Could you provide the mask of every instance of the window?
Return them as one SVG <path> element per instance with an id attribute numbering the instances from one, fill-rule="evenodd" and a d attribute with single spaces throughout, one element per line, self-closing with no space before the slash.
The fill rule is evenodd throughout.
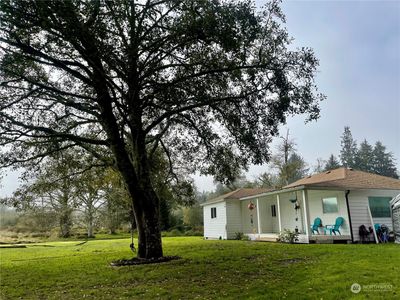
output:
<path id="1" fill-rule="evenodd" d="M 392 198 L 390 197 L 368 197 L 369 203 L 369 205 L 371 212 L 372 217 L 379 218 L 391 217 L 390 208 L 390 202 Z"/>
<path id="2" fill-rule="evenodd" d="M 271 205 L 271 211 L 272 217 L 276 217 L 276 205 Z"/>
<path id="3" fill-rule="evenodd" d="M 216 218 L 217 216 L 217 212 L 216 207 L 212 207 L 211 210 L 211 218 Z"/>
<path id="4" fill-rule="evenodd" d="M 335 197 L 331 197 L 327 198 L 323 198 L 322 200 L 323 208 L 323 213 L 333 213 L 338 212 L 338 207 L 337 198 Z"/>

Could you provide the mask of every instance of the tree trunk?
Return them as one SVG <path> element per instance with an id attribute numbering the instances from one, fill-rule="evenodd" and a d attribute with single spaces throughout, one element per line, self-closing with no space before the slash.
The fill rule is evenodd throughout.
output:
<path id="1" fill-rule="evenodd" d="M 132 191 L 134 207 L 134 212 L 138 233 L 138 257 L 147 259 L 158 258 L 163 256 L 161 237 L 161 232 L 159 222 L 159 201 L 157 195 L 152 189 L 146 190 L 139 190 L 135 189 Z"/>
<path id="2" fill-rule="evenodd" d="M 87 236 L 88 238 L 92 238 L 94 237 L 93 232 L 93 226 L 92 224 L 88 224 L 87 232 Z"/>
<path id="3" fill-rule="evenodd" d="M 145 225 L 146 247 L 146 258 L 158 258 L 163 256 L 160 225 L 159 222 L 159 210 L 158 206 L 148 210 L 144 212 L 145 220 Z"/>
<path id="4" fill-rule="evenodd" d="M 71 214 L 69 209 L 65 209 L 61 214 L 59 224 L 60 222 L 60 237 L 66 238 L 70 236 L 71 234 Z"/>
<path id="5" fill-rule="evenodd" d="M 92 238 L 94 237 L 93 232 L 93 220 L 91 217 L 88 219 L 87 226 L 87 236 L 88 238 Z"/>
<path id="6" fill-rule="evenodd" d="M 65 238 L 70 236 L 71 234 L 72 218 L 72 209 L 70 206 L 69 202 L 70 198 L 69 191 L 69 183 L 67 179 L 64 179 L 62 185 L 62 195 L 60 201 L 61 208 L 59 212 L 60 234 L 61 237 Z"/>
<path id="7" fill-rule="evenodd" d="M 87 233 L 87 237 L 90 238 L 94 237 L 93 232 L 93 228 L 94 210 L 91 203 L 88 203 L 88 207 L 86 213 Z"/>
<path id="8" fill-rule="evenodd" d="M 150 259 L 162 257 L 163 253 L 162 251 L 161 234 L 159 223 L 159 200 L 152 186 L 151 181 L 150 167 L 147 158 L 147 152 L 145 138 L 145 134 L 141 129 L 143 126 L 140 115 L 135 115 L 131 117 L 135 120 L 132 124 L 132 128 L 136 128 L 132 133 L 133 148 L 131 153 L 128 154 L 124 140 L 120 135 L 115 116 L 112 113 L 111 98 L 106 89 L 107 83 L 100 79 L 98 87 L 99 102 L 102 107 L 102 111 L 101 115 L 105 125 L 105 129 L 110 140 L 110 145 L 116 159 L 116 166 L 123 178 L 132 200 L 132 204 L 138 231 L 138 258 Z"/>

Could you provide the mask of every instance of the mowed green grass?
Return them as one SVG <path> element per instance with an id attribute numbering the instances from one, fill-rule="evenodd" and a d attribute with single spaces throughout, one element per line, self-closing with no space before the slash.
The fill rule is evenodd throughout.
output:
<path id="1" fill-rule="evenodd" d="M 383 299 L 400 298 L 400 246 L 392 244 L 384 245 L 295 245 L 272 243 L 237 241 L 208 241 L 198 237 L 163 238 L 165 255 L 180 255 L 182 259 L 159 264 L 123 267 L 112 267 L 108 264 L 113 260 L 132 257 L 129 247 L 130 239 L 108 240 L 92 240 L 82 245 L 76 245 L 82 241 L 55 242 L 31 245 L 23 249 L 0 249 L 1 271 L 1 299 L 155 299 L 159 298 L 182 299 L 213 299 L 217 298 L 238 299 L 350 299 Z M 354 283 L 358 283 L 362 286 L 375 284 L 393 285 L 390 291 L 362 291 L 358 294 L 351 293 L 350 286 Z"/>

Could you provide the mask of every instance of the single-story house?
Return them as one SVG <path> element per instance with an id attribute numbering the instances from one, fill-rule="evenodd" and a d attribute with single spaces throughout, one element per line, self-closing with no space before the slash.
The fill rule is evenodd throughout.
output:
<path id="1" fill-rule="evenodd" d="M 306 177 L 277 190 L 255 189 L 240 189 L 210 200 L 203 204 L 204 220 L 204 238 L 209 239 L 233 239 L 238 232 L 243 233 L 254 239 L 275 241 L 279 234 L 286 229 L 299 232 L 299 242 L 308 243 L 323 240 L 340 240 L 344 242 L 355 242 L 360 240 L 359 227 L 364 224 L 366 228 L 373 227 L 375 223 L 387 225 L 391 231 L 393 227 L 391 215 L 390 202 L 396 195 L 400 194 L 400 180 L 342 167 L 337 169 Z M 338 217 L 342 217 L 343 222 L 340 227 L 340 234 L 331 234 L 323 229 L 328 225 L 334 225 Z M 317 231 L 312 231 L 311 227 L 317 217 L 323 222 Z"/>

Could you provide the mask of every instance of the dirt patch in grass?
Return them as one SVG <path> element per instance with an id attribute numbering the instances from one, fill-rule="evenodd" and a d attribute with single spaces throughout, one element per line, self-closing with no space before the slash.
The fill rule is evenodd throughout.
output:
<path id="1" fill-rule="evenodd" d="M 289 259 L 285 259 L 279 260 L 280 264 L 285 265 L 285 266 L 304 261 L 304 259 L 302 258 L 291 258 Z"/>
<path id="2" fill-rule="evenodd" d="M 164 256 L 164 257 L 153 259 L 143 259 L 137 258 L 127 259 L 123 259 L 111 262 L 110 265 L 116 267 L 125 266 L 136 265 L 149 264 L 153 264 L 167 262 L 173 260 L 181 259 L 181 257 L 177 256 Z"/>
<path id="3" fill-rule="evenodd" d="M 252 255 L 244 257 L 244 259 L 249 260 L 256 260 L 260 257 L 257 255 Z"/>

